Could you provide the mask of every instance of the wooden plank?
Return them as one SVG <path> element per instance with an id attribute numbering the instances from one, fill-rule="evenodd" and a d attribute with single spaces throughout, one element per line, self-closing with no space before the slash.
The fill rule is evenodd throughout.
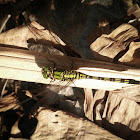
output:
<path id="1" fill-rule="evenodd" d="M 112 90 L 119 89 L 125 86 L 129 86 L 131 84 L 118 83 L 106 81 L 99 80 L 89 79 L 76 80 L 73 82 L 68 83 L 67 81 L 63 82 L 58 80 L 52 81 L 49 79 L 44 79 L 41 73 L 42 67 L 50 65 L 51 66 L 53 66 L 55 61 L 56 67 L 56 68 L 65 69 L 71 69 L 71 67 L 70 63 L 73 64 L 73 68 L 78 71 L 89 75 L 96 76 L 104 77 L 117 78 L 128 78 L 138 80 L 140 80 L 140 69 L 135 69 L 135 68 L 122 65 L 92 60 L 87 60 L 79 58 L 70 57 L 64 56 L 53 55 L 45 53 L 32 52 L 27 50 L 16 49 L 4 47 L 0 47 L 0 78 L 11 79 L 26 81 L 42 83 L 47 84 L 60 85 L 65 86 L 63 85 L 67 85 L 75 87 L 79 87 L 97 89 Z"/>

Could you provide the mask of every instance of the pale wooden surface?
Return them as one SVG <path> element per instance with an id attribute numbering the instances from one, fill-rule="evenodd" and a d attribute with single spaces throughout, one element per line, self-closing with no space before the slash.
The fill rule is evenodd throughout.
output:
<path id="1" fill-rule="evenodd" d="M 71 69 L 71 67 L 70 63 L 72 63 L 74 69 L 80 72 L 82 72 L 89 75 L 96 76 L 104 77 L 117 78 L 128 78 L 138 80 L 140 80 L 140 69 L 136 69 L 134 68 L 116 64 L 98 61 L 92 60 L 87 60 L 78 58 L 74 58 L 65 56 L 59 56 L 42 53 L 33 52 L 26 50 L 16 49 L 4 47 L 0 47 L 0 78 L 11 79 L 26 81 L 42 83 L 48 84 L 67 85 L 75 87 L 82 87 L 96 89 L 112 90 L 119 89 L 125 86 L 130 86 L 127 84 L 121 83 L 109 82 L 98 80 L 91 79 L 75 80 L 76 81 L 70 83 L 66 82 L 62 82 L 57 80 L 52 82 L 50 79 L 44 79 L 41 73 L 42 67 L 50 65 L 51 66 L 53 66 L 55 61 L 56 65 L 56 68 L 67 69 Z"/>

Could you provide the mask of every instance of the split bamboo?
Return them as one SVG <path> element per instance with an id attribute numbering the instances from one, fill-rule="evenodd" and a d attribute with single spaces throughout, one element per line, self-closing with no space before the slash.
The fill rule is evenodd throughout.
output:
<path id="1" fill-rule="evenodd" d="M 123 65 L 120 65 L 111 63 L 92 60 L 87 60 L 85 59 L 72 57 L 55 55 L 44 53 L 38 52 L 34 52 L 27 50 L 17 49 L 5 47 L 0 47 L 0 78 L 9 79 L 19 80 L 24 81 L 41 83 L 45 84 L 49 84 L 65 86 L 69 86 L 85 88 L 99 89 L 110 90 L 120 89 L 123 87 L 128 86 L 131 84 L 119 83 L 108 81 L 89 79 L 75 80 L 71 82 L 66 81 L 62 82 L 57 80 L 53 81 L 50 79 L 44 79 L 41 72 L 42 68 L 43 67 L 47 66 L 51 66 L 53 67 L 55 62 L 55 64 L 56 68 L 61 69 L 72 69 L 72 68 L 77 71 L 80 72 L 84 73 L 88 75 L 100 77 L 115 78 L 120 78 L 140 80 L 140 69 L 136 69 L 136 68 Z"/>

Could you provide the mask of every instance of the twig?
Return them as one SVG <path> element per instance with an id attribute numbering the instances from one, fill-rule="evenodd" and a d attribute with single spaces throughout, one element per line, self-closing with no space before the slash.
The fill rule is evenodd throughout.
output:
<path id="1" fill-rule="evenodd" d="M 9 15 L 6 15 L 3 19 L 2 24 L 1 22 L 0 33 L 1 33 L 7 22 L 11 16 L 12 15 L 7 14 Z"/>
<path id="2" fill-rule="evenodd" d="M 8 81 L 8 79 L 5 79 L 4 85 L 1 92 L 1 97 L 0 98 L 2 98 L 4 94 L 4 91 Z"/>

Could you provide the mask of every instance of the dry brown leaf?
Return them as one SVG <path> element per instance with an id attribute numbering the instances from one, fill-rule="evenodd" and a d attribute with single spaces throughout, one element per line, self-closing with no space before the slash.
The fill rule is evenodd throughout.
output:
<path id="1" fill-rule="evenodd" d="M 121 137 L 126 138 L 130 136 L 132 137 L 135 133 L 139 133 L 140 129 L 140 105 L 139 107 L 140 99 L 140 85 L 135 85 L 131 86 L 122 88 L 124 89 L 112 91 L 108 92 L 103 90 L 99 90 L 95 92 L 94 96 L 92 96 L 92 92 L 85 91 L 88 93 L 85 96 L 85 100 L 86 102 L 84 104 L 87 110 L 85 112 L 86 117 L 90 120 L 92 120 L 91 115 L 92 114 L 94 114 L 94 121 L 99 125 L 106 128 L 107 129 Z M 87 95 L 90 93 L 91 95 Z M 107 102 L 106 100 L 107 97 Z"/>
<path id="2" fill-rule="evenodd" d="M 135 4 L 127 10 L 127 15 L 130 16 L 138 9 L 139 9 L 139 5 L 137 4 Z"/>
<path id="3" fill-rule="evenodd" d="M 132 100 L 122 97 L 118 94 L 114 94 L 114 92 L 109 92 L 108 98 L 106 103 L 105 108 L 103 115 L 103 126 L 107 129 L 111 131 L 124 138 L 126 138 L 140 131 L 140 108 L 139 104 Z M 131 93 L 128 92 L 129 95 L 134 93 L 133 92 L 132 90 Z M 129 89 L 125 91 L 125 94 L 127 94 L 127 91 L 131 89 Z M 137 94 L 139 94 L 139 90 L 138 89 Z M 133 91 L 136 92 L 136 91 L 137 90 Z"/>
<path id="4" fill-rule="evenodd" d="M 104 102 L 106 95 L 106 91 L 104 90 L 98 90 L 94 92 L 96 93 L 93 93 L 92 89 L 84 89 L 85 93 L 84 109 L 85 115 L 89 120 L 94 121 L 99 125 L 102 126 L 102 114 L 104 110 Z"/>
<path id="5" fill-rule="evenodd" d="M 103 35 L 95 40 L 91 45 L 90 47 L 92 52 L 95 59 L 105 61 L 112 62 L 112 61 L 117 54 L 122 51 L 125 50 L 129 43 L 138 37 L 138 32 L 136 28 L 128 24 L 123 24 L 120 26 L 111 33 L 108 35 Z"/>
<path id="6" fill-rule="evenodd" d="M 140 8 L 133 13 L 133 14 L 136 18 L 140 18 Z"/>
<path id="7" fill-rule="evenodd" d="M 42 40 L 42 44 L 43 42 L 43 40 L 47 40 L 49 45 L 49 41 L 50 41 L 52 45 L 52 43 L 56 44 L 60 44 L 64 46 L 66 45 L 57 35 L 52 32 L 48 30 L 45 30 L 45 28 L 37 23 L 38 22 L 32 22 L 28 27 L 30 30 L 29 39 L 33 38 L 35 40 Z"/>
<path id="8" fill-rule="evenodd" d="M 94 110 L 93 114 L 94 112 L 94 117 L 95 121 L 98 125 L 102 126 L 102 114 L 104 110 L 104 102 L 106 95 L 106 91 L 104 90 L 97 90 L 95 93 L 93 100 Z"/>
<path id="9" fill-rule="evenodd" d="M 2 44 L 16 46 L 26 48 L 28 48 L 28 43 L 30 40 L 35 42 L 37 43 L 36 41 L 40 41 L 38 43 L 42 43 L 47 45 L 58 44 L 65 45 L 65 43 L 56 35 L 54 33 L 44 29 L 44 27 L 43 27 L 36 22 L 32 22 L 31 24 L 27 26 L 23 26 L 12 29 L 8 31 L 4 32 L 0 34 L 0 43 Z"/>
<path id="10" fill-rule="evenodd" d="M 84 88 L 85 95 L 84 106 L 84 111 L 85 115 L 89 120 L 93 121 L 93 94 L 92 89 L 90 89 Z"/>
<path id="11" fill-rule="evenodd" d="M 18 126 L 19 126 L 19 122 L 20 118 L 19 117 L 13 125 L 11 129 L 10 135 L 11 134 L 12 136 L 16 136 L 19 137 L 17 138 L 22 137 L 22 135 L 21 131 Z"/>
<path id="12" fill-rule="evenodd" d="M 23 27 L 18 27 L 7 31 L 0 34 L 0 43 L 3 44 L 8 45 L 17 46 L 25 48 L 27 48 L 27 44 L 29 29 L 25 26 L 21 26 Z"/>
<path id="13" fill-rule="evenodd" d="M 122 97 L 125 98 L 129 99 L 130 101 L 134 101 L 138 103 L 140 103 L 140 85 L 134 85 L 132 86 L 124 87 L 123 89 L 112 91 L 112 93 L 117 94 L 117 95 Z"/>
<path id="14" fill-rule="evenodd" d="M 139 67 L 140 69 L 140 42 L 132 42 L 129 47 L 129 50 L 125 53 L 126 54 L 122 56 L 122 57 L 118 60 L 124 64 L 131 65 L 132 66 Z"/>
<path id="15" fill-rule="evenodd" d="M 66 112 L 53 110 L 48 108 L 40 111 L 37 117 L 38 121 L 38 123 L 35 131 L 31 137 L 30 139 L 33 140 L 38 140 L 42 139 L 55 140 L 65 139 L 70 140 L 68 139 L 83 140 L 92 140 L 103 139 L 105 138 L 107 140 L 121 140 L 121 138 L 118 138 L 118 137 L 99 127 L 93 123 L 89 121 L 79 117 Z"/>
<path id="16" fill-rule="evenodd" d="M 12 97 L 13 94 L 14 93 L 11 94 L 6 96 L 2 98 L 0 98 L 0 112 L 5 112 L 11 109 L 15 109 L 19 108 L 19 105 L 17 100 L 13 95 Z"/>
<path id="17" fill-rule="evenodd" d="M 140 16 L 140 8 L 138 4 L 134 4 L 133 6 L 128 9 L 127 14 L 129 16 L 133 14 L 135 17 L 139 18 Z"/>

